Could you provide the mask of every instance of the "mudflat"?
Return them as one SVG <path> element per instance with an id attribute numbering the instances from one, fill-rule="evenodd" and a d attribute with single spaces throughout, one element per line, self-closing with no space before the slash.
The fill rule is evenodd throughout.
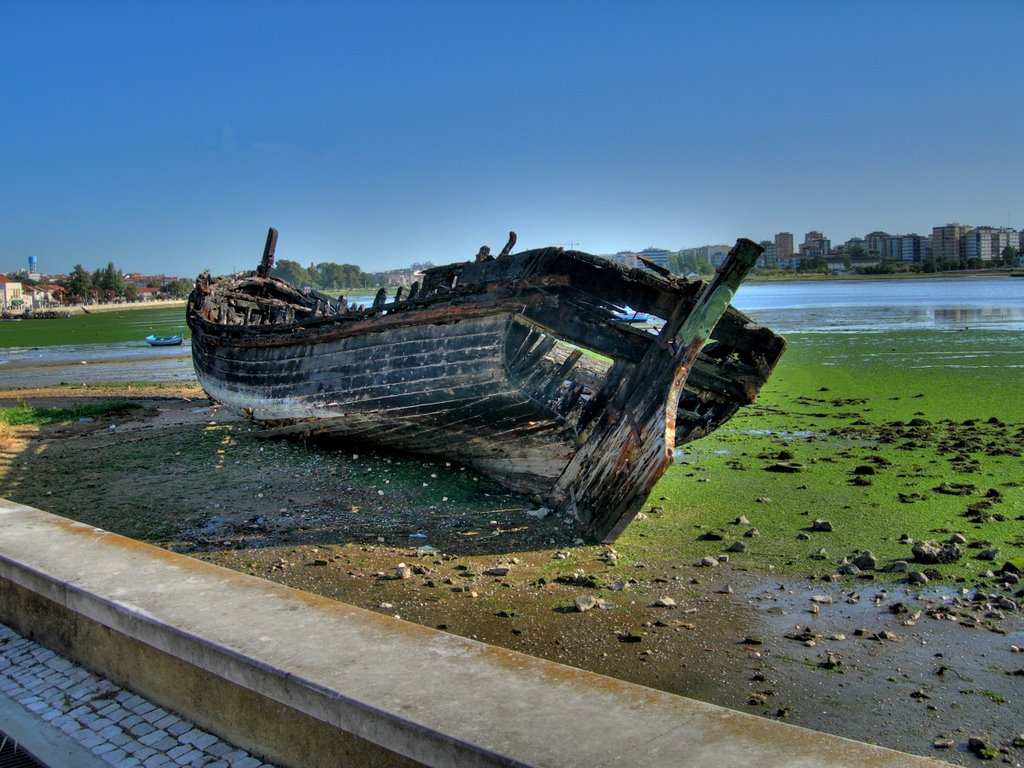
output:
<path id="1" fill-rule="evenodd" d="M 261 439 L 258 428 L 214 405 L 193 385 L 43 387 L 0 392 L 0 405 L 69 405 L 117 400 L 138 406 L 116 417 L 94 416 L 5 429 L 0 457 L 0 492 L 5 497 L 229 567 L 426 625 L 657 688 L 849 737 L 969 765 L 983 756 L 1021 763 L 1024 625 L 1019 615 L 1024 586 L 1008 565 L 1024 554 L 1024 491 L 1017 480 L 1024 432 L 1003 379 L 984 366 L 970 372 L 978 396 L 964 397 L 964 367 L 937 366 L 923 378 L 909 364 L 934 347 L 934 338 L 868 340 L 857 350 L 816 337 L 796 340 L 760 404 L 678 458 L 642 513 L 613 548 L 583 542 L 574 523 L 455 465 L 371 451 L 364 447 Z M 914 543 L 956 544 L 961 555 L 950 562 L 923 563 L 914 554 Z M 1005 360 L 1006 347 L 977 338 L 968 345 L 974 360 L 982 353 Z"/>

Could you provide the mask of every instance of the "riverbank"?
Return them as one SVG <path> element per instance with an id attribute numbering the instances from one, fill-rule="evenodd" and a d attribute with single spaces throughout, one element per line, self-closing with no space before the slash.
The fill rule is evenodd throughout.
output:
<path id="1" fill-rule="evenodd" d="M 1024 753 L 1014 745 L 1024 711 L 1015 690 L 1024 667 L 1020 585 L 1000 568 L 1024 552 L 1019 530 L 1024 493 L 1017 477 L 1024 434 L 1010 370 L 1024 362 L 1020 340 L 1002 334 L 934 332 L 858 337 L 825 334 L 797 335 L 757 407 L 745 410 L 722 431 L 682 451 L 640 516 L 612 548 L 584 544 L 575 525 L 456 466 L 370 452 L 361 447 L 267 441 L 236 415 L 212 407 L 198 390 L 70 388 L 3 393 L 6 400 L 62 403 L 112 396 L 140 405 L 132 417 L 18 428 L 2 455 L 0 495 L 232 568 L 402 618 L 661 689 L 875 743 L 970 764 L 969 737 L 985 739 L 1018 764 Z M 961 559 L 945 565 L 915 563 L 911 542 L 956 536 L 964 537 Z M 901 560 L 930 579 L 919 587 L 886 567 Z M 771 471 L 780 462 L 796 472 Z"/>
<path id="2" fill-rule="evenodd" d="M 778 283 L 807 281 L 811 282 L 832 281 L 859 281 L 913 279 L 963 279 L 1024 277 L 1024 270 L 1019 267 L 1009 268 L 943 271 L 935 272 L 899 272 L 887 274 L 831 273 L 811 273 L 789 272 L 770 275 L 756 269 L 746 281 L 752 283 Z"/>

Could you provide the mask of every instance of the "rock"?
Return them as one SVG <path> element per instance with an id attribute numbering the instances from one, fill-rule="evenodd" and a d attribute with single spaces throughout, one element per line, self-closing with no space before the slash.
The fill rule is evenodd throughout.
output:
<path id="1" fill-rule="evenodd" d="M 955 745 L 955 741 L 947 737 L 938 737 L 933 742 L 932 746 L 936 749 L 952 749 Z"/>
<path id="2" fill-rule="evenodd" d="M 1017 576 L 1024 574 L 1024 558 L 1018 558 L 1018 559 L 1006 561 L 1000 570 L 1005 573 L 1013 573 L 1019 575 Z"/>
<path id="3" fill-rule="evenodd" d="M 878 564 L 877 559 L 874 554 L 869 551 L 861 554 L 854 558 L 852 562 L 855 566 L 863 570 L 875 570 Z"/>
<path id="4" fill-rule="evenodd" d="M 586 595 L 576 596 L 574 601 L 575 607 L 577 612 L 585 612 L 598 606 L 598 600 L 592 596 Z"/>
<path id="5" fill-rule="evenodd" d="M 838 575 L 847 576 L 857 576 L 861 574 L 861 570 L 855 563 L 843 563 L 838 566 L 836 571 Z"/>
<path id="6" fill-rule="evenodd" d="M 709 541 L 720 541 L 725 539 L 727 535 L 727 532 L 720 528 L 715 528 L 704 533 L 700 538 Z"/>
<path id="7" fill-rule="evenodd" d="M 815 595 L 811 597 L 811 602 L 824 605 L 831 605 L 833 602 L 833 597 L 826 595 Z"/>
<path id="8" fill-rule="evenodd" d="M 889 564 L 884 570 L 890 573 L 907 573 L 909 569 L 909 566 L 907 562 L 903 560 L 898 560 Z"/>
<path id="9" fill-rule="evenodd" d="M 812 530 L 816 532 L 831 532 L 835 529 L 830 521 L 822 519 L 815 519 L 812 524 Z"/>
<path id="10" fill-rule="evenodd" d="M 752 527 L 744 533 L 744 538 L 753 538 L 758 537 L 761 535 L 759 531 L 756 527 Z"/>
<path id="11" fill-rule="evenodd" d="M 870 465 L 859 465 L 853 469 L 853 474 L 859 476 L 872 475 L 876 474 L 876 468 Z"/>
<path id="12" fill-rule="evenodd" d="M 912 548 L 913 558 L 915 562 L 927 564 L 942 564 L 955 562 L 963 556 L 963 549 L 956 543 L 941 543 L 931 540 L 916 542 Z"/>
<path id="13" fill-rule="evenodd" d="M 973 736 L 968 739 L 968 749 L 978 757 L 987 760 L 993 760 L 998 756 L 999 752 L 997 748 L 990 746 L 986 740 L 980 737 Z"/>
<path id="14" fill-rule="evenodd" d="M 954 544 L 958 544 L 962 545 L 967 543 L 967 539 L 963 534 L 959 533 L 955 533 L 950 537 L 949 542 Z"/>
<path id="15" fill-rule="evenodd" d="M 749 525 L 750 523 L 749 519 L 744 516 L 740 516 L 736 518 L 735 523 L 737 525 Z"/>
<path id="16" fill-rule="evenodd" d="M 805 465 L 797 462 L 789 461 L 780 461 L 765 467 L 766 471 L 781 473 L 797 473 L 805 471 L 806 469 Z"/>
<path id="17" fill-rule="evenodd" d="M 917 570 L 908 572 L 907 579 L 908 583 L 922 585 L 929 583 L 929 578 L 922 572 Z"/>
<path id="18" fill-rule="evenodd" d="M 985 561 L 995 561 L 999 556 L 1000 550 L 996 548 L 991 548 L 989 549 L 985 549 L 978 553 L 977 559 Z"/>
<path id="19" fill-rule="evenodd" d="M 705 556 L 699 561 L 694 564 L 698 567 L 716 567 L 720 564 L 717 559 L 709 556 Z"/>
<path id="20" fill-rule="evenodd" d="M 798 541 L 799 540 L 809 540 L 810 538 L 809 534 L 805 532 L 800 532 L 797 536 Z"/>
<path id="21" fill-rule="evenodd" d="M 746 645 L 762 645 L 764 641 L 760 636 L 752 635 L 747 635 L 741 642 Z"/>
<path id="22" fill-rule="evenodd" d="M 675 608 L 677 604 L 672 598 L 668 597 L 662 597 L 657 599 L 652 603 L 652 607 Z"/>
<path id="23" fill-rule="evenodd" d="M 511 569 L 507 566 L 496 566 L 483 571 L 483 575 L 496 577 L 507 576 Z"/>
<path id="24" fill-rule="evenodd" d="M 396 578 L 405 580 L 406 579 L 410 579 L 413 574 L 411 567 L 404 563 L 401 563 L 396 566 L 395 573 Z"/>
<path id="25" fill-rule="evenodd" d="M 728 547 L 727 551 L 730 552 L 742 553 L 746 552 L 747 548 L 746 544 L 740 541 L 736 541 Z"/>

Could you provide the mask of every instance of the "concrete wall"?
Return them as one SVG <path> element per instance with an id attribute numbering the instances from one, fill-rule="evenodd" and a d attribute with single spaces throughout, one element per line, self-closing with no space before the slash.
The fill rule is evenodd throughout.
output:
<path id="1" fill-rule="evenodd" d="M 924 766 L 938 763 L 689 700 L 453 636 L 217 567 L 24 506 L 0 499 L 0 621 L 245 749 L 284 766 L 499 766 L 526 765 L 593 768 L 606 765 L 685 766 Z"/>

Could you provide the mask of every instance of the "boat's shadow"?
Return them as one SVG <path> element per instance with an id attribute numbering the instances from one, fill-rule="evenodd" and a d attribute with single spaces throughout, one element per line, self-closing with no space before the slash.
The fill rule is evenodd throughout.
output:
<path id="1" fill-rule="evenodd" d="M 584 543 L 580 526 L 567 516 L 549 511 L 530 499 L 512 493 L 477 473 L 452 463 L 389 452 L 375 452 L 339 441 L 261 439 L 258 430 L 234 432 L 240 452 L 261 453 L 266 466 L 255 494 L 251 483 L 236 488 L 232 499 L 226 496 L 198 525 L 184 532 L 168 547 L 183 553 L 297 547 L 379 546 L 409 550 L 410 555 L 489 555 L 564 548 Z M 239 492 L 248 493 L 243 506 Z"/>

